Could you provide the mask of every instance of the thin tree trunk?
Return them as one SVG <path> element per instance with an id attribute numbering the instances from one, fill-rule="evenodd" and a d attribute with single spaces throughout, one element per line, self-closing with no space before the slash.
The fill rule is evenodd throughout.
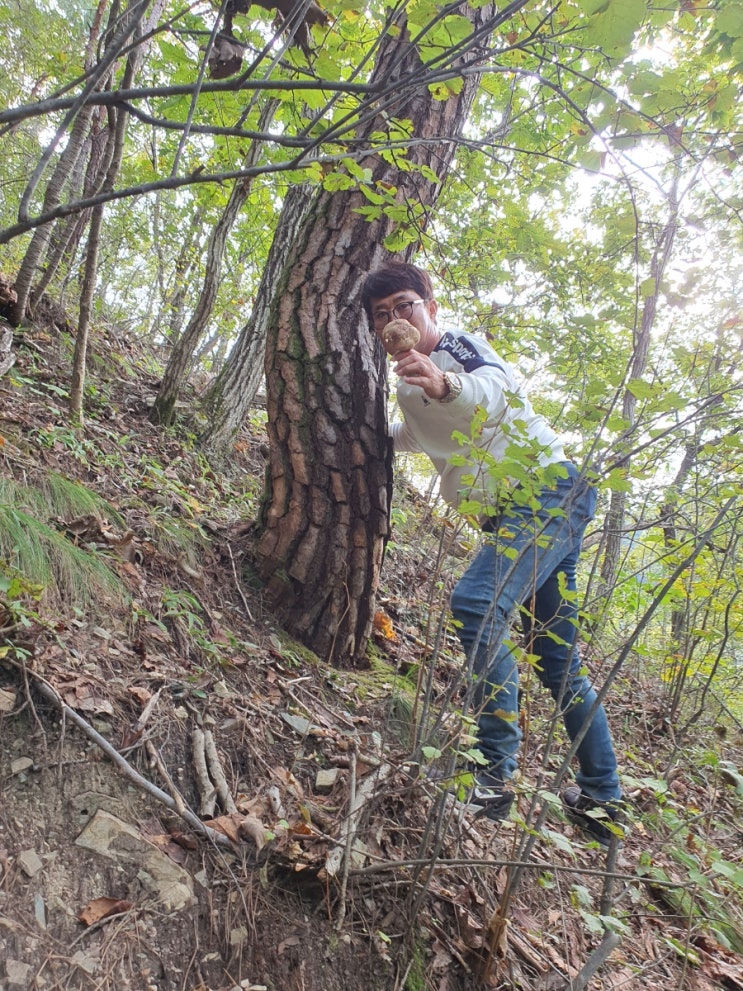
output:
<path id="1" fill-rule="evenodd" d="M 42 213 L 52 209 L 60 202 L 62 192 L 88 133 L 94 109 L 91 105 L 86 105 L 76 118 L 67 144 L 59 159 L 45 191 Z M 35 230 L 20 267 L 14 284 L 18 299 L 10 315 L 10 322 L 16 327 L 25 317 L 30 295 L 32 283 L 37 271 L 39 263 L 48 245 L 53 229 L 53 222 L 40 226 Z"/>
<path id="2" fill-rule="evenodd" d="M 207 395 L 205 401 L 209 414 L 209 424 L 201 436 L 200 445 L 216 459 L 224 459 L 230 443 L 240 427 L 264 376 L 264 363 L 271 302 L 276 294 L 277 282 L 283 272 L 289 252 L 312 201 L 316 188 L 303 184 L 290 187 L 286 195 L 263 272 L 250 318 L 242 330 L 221 373 Z"/>
<path id="3" fill-rule="evenodd" d="M 100 235 L 103 217 L 103 208 L 100 204 L 93 209 L 89 230 L 86 254 L 86 259 L 80 298 L 79 315 L 72 366 L 69 407 L 72 421 L 81 425 L 83 420 L 83 399 L 86 369 L 90 317 L 97 273 L 100 242 Z"/>
<path id="4" fill-rule="evenodd" d="M 52 225 L 53 231 L 46 254 L 44 270 L 40 278 L 33 288 L 32 297 L 38 300 L 53 280 L 64 258 L 72 264 L 85 228 L 91 218 L 91 210 L 85 210 Z M 105 178 L 105 153 L 108 140 L 108 131 L 100 126 L 99 120 L 100 108 L 96 108 L 91 125 L 90 137 L 82 148 L 78 162 L 73 170 L 73 177 L 86 151 L 85 145 L 89 145 L 87 167 L 80 183 L 70 183 L 70 192 L 74 197 L 81 188 L 83 197 L 89 197 L 98 191 Z"/>
<path id="5" fill-rule="evenodd" d="M 209 239 L 204 280 L 196 307 L 184 332 L 175 345 L 164 373 L 161 385 L 150 415 L 151 423 L 168 425 L 172 422 L 179 392 L 193 359 L 196 347 L 204 332 L 211 314 L 219 286 L 226 242 L 238 215 L 250 194 L 251 180 L 245 179 L 234 184 L 227 204 Z M 257 163 L 262 150 L 260 143 L 254 142 L 243 162 L 247 168 Z M 262 116 L 262 124 L 267 126 L 278 105 L 278 101 L 270 100 Z"/>
<path id="6" fill-rule="evenodd" d="M 194 255 L 197 249 L 197 242 L 204 218 L 204 210 L 199 206 L 191 216 L 188 232 L 182 241 L 173 271 L 172 288 L 168 294 L 162 292 L 166 298 L 159 311 L 150 330 L 150 336 L 153 340 L 161 336 L 167 337 L 170 342 L 175 343 L 179 338 L 185 317 L 187 289 L 194 263 Z M 167 330 L 160 330 L 164 322 Z"/>
<path id="7" fill-rule="evenodd" d="M 86 257 L 85 269 L 81 294 L 79 319 L 73 361 L 69 408 L 72 419 L 81 423 L 83 414 L 83 402 L 90 317 L 98 269 L 100 238 L 105 205 L 100 203 L 92 210 Z M 110 108 L 109 113 L 109 138 L 104 156 L 105 177 L 102 186 L 104 190 L 113 189 L 122 162 L 128 119 L 128 114 L 121 108 Z M 128 57 L 122 83 L 124 89 L 132 85 L 143 56 L 142 49 L 135 48 Z M 136 32 L 141 24 L 141 19 L 131 27 L 130 33 Z"/>
<path id="8" fill-rule="evenodd" d="M 95 107 L 89 103 L 84 103 L 75 116 L 67 143 L 58 160 L 47 185 L 43 201 L 42 213 L 53 209 L 60 202 L 62 193 L 80 153 L 81 147 L 87 136 Z M 30 295 L 32 283 L 53 231 L 54 223 L 48 223 L 36 228 L 16 277 L 15 287 L 18 298 L 10 317 L 11 324 L 18 325 L 25 317 Z M 111 74 L 116 50 L 125 44 L 135 25 L 126 15 L 119 31 L 111 38 L 99 68 L 100 77 L 95 84 L 97 88 L 103 87 Z M 97 40 L 106 0 L 100 0 L 89 39 L 86 66 L 90 62 Z M 31 179 L 24 194 L 24 200 L 30 197 L 38 181 L 37 175 Z M 114 4 L 111 12 L 112 22 L 114 14 L 118 9 L 118 4 Z"/>
<path id="9" fill-rule="evenodd" d="M 80 299 L 79 316 L 72 367 L 69 409 L 73 420 L 82 424 L 84 390 L 90 320 L 97 277 L 100 239 L 105 205 L 101 204 L 92 209 L 84 273 Z M 105 188 L 112 188 L 121 162 L 127 118 L 125 112 L 111 108 L 109 112 L 109 141 L 104 157 L 106 168 Z"/>
<path id="10" fill-rule="evenodd" d="M 644 301 L 639 332 L 636 336 L 628 377 L 629 381 L 641 378 L 645 371 L 651 338 L 662 281 L 672 250 L 678 225 L 678 191 L 676 178 L 669 195 L 669 216 L 658 240 L 651 261 L 650 272 L 654 282 L 654 290 Z M 614 490 L 611 494 L 610 504 L 605 521 L 606 539 L 600 577 L 600 587 L 604 597 L 614 586 L 619 567 L 627 500 L 627 492 Z M 623 400 L 623 418 L 630 430 L 635 424 L 637 398 L 630 390 L 626 388 Z M 621 464 L 629 469 L 630 461 L 627 457 Z"/>

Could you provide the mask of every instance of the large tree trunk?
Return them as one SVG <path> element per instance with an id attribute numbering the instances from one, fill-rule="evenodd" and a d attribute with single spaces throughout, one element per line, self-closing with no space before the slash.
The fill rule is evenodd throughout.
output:
<path id="1" fill-rule="evenodd" d="M 255 557 L 258 574 L 265 581 L 267 601 L 285 627 L 317 653 L 339 665 L 362 665 L 373 618 L 373 605 L 388 528 L 391 470 L 391 453 L 387 434 L 385 357 L 360 308 L 361 284 L 368 272 L 391 257 L 382 242 L 395 226 L 386 213 L 369 223 L 358 211 L 370 203 L 360 191 L 320 192 L 296 240 L 271 311 L 266 363 L 270 460 Z M 372 81 L 389 85 L 381 101 L 362 109 L 356 148 L 375 131 L 387 132 L 390 116 L 411 119 L 414 133 L 407 156 L 416 163 L 432 167 L 443 181 L 477 88 L 477 79 L 466 75 L 460 91 L 437 101 L 427 87 L 417 51 L 404 33 L 383 38 Z M 371 171 L 373 189 L 396 190 L 395 199 L 423 222 L 436 202 L 440 185 L 417 172 L 400 170 L 386 157 L 372 155 L 360 164 Z M 475 9 L 462 5 L 456 12 L 472 18 L 475 29 L 484 29 L 478 50 L 481 54 L 497 18 L 490 3 Z"/>
<path id="2" fill-rule="evenodd" d="M 271 302 L 276 294 L 277 282 L 285 268 L 287 256 L 310 206 L 315 188 L 304 184 L 290 187 L 285 198 L 250 318 L 242 330 L 221 373 L 207 395 L 205 402 L 209 412 L 209 424 L 200 438 L 200 445 L 217 459 L 223 459 L 231 441 L 239 429 L 264 376 L 264 362 Z"/>

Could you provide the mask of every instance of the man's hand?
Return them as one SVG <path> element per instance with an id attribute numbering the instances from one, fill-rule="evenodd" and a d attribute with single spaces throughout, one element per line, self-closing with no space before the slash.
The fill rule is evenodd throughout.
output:
<path id="1" fill-rule="evenodd" d="M 425 393 L 430 399 L 439 400 L 444 399 L 449 391 L 443 372 L 434 364 L 428 355 L 413 350 L 398 353 L 395 358 L 394 372 L 398 375 L 408 384 L 421 387 Z"/>

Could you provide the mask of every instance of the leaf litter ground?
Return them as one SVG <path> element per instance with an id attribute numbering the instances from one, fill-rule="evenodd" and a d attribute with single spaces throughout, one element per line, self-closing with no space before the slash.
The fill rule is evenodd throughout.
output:
<path id="1" fill-rule="evenodd" d="M 73 594 L 62 567 L 32 620 L 6 632 L 0 670 L 0 988 L 46 988 L 347 991 L 501 988 L 689 988 L 743 988 L 739 895 L 743 882 L 719 865 L 741 863 L 741 799 L 729 785 L 687 772 L 661 722 L 650 682 L 629 674 L 608 705 L 631 781 L 635 823 L 607 882 L 606 859 L 552 808 L 538 833 L 532 828 L 545 797 L 533 801 L 549 711 L 539 694 L 529 701 L 530 729 L 516 814 L 500 827 L 472 817 L 423 780 L 410 758 L 413 729 L 428 696 L 433 714 L 454 693 L 461 659 L 451 630 L 438 631 L 435 603 L 444 601 L 460 562 L 457 539 L 440 567 L 439 538 L 449 527 L 409 485 L 397 484 L 398 518 L 406 520 L 387 559 L 368 672 L 331 670 L 275 628 L 245 570 L 255 503 L 263 477 L 265 441 L 258 418 L 240 434 L 229 473 L 207 465 L 188 439 L 199 423 L 186 406 L 182 431 L 157 431 L 146 420 L 156 383 L 153 360 L 122 338 L 97 339 L 86 428 L 73 432 L 67 421 L 64 390 L 70 352 L 58 327 L 36 326 L 16 335 L 17 363 L 0 384 L 2 478 L 29 490 L 56 476 L 79 483 L 111 509 L 48 518 L 47 522 L 73 546 L 103 562 L 117 582 Z M 506 910 L 502 897 L 525 848 L 529 863 Z M 606 924 L 617 929 L 616 945 L 607 953 Z M 726 755 L 740 756 L 740 740 L 727 738 Z M 439 743 L 452 724 L 442 719 Z"/>

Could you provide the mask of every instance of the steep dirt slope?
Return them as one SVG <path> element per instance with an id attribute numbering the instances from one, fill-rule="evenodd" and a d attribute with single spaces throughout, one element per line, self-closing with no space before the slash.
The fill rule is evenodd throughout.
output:
<path id="1" fill-rule="evenodd" d="M 250 526 L 264 469 L 259 415 L 237 443 L 228 472 L 206 464 L 191 443 L 199 423 L 186 405 L 179 429 L 158 433 L 145 419 L 156 385 L 153 360 L 121 337 L 96 340 L 85 428 L 70 428 L 64 404 L 70 340 L 50 325 L 15 335 L 16 366 L 0 381 L 1 501 L 19 527 L 17 543 L 35 534 L 55 564 L 43 598 L 11 569 L 17 557 L 5 552 L 0 603 L 0 988 L 325 991 L 455 991 L 485 987 L 564 988 L 582 972 L 594 988 L 743 988 L 735 925 L 715 919 L 668 845 L 675 827 L 664 824 L 661 806 L 704 821 L 687 845 L 690 859 L 712 843 L 726 864 L 741 854 L 741 797 L 721 780 L 672 775 L 662 790 L 651 783 L 668 741 L 654 734 L 651 699 L 638 718 L 637 696 L 652 689 L 628 678 L 611 703 L 611 717 L 622 736 L 635 809 L 634 830 L 612 863 L 563 820 L 547 791 L 534 794 L 549 711 L 535 698 L 517 813 L 500 827 L 472 819 L 423 779 L 412 759 L 412 730 L 428 695 L 435 711 L 455 683 L 460 659 L 451 630 L 437 635 L 437 610 L 460 563 L 455 553 L 439 557 L 439 536 L 449 529 L 406 485 L 397 487 L 396 547 L 389 552 L 369 671 L 331 670 L 276 629 L 249 577 Z M 720 903 L 743 884 L 709 868 L 709 888 Z M 44 504 L 51 537 L 38 534 L 29 520 Z M 520 861 L 524 876 L 510 901 L 502 896 Z M 539 831 L 532 828 L 545 801 L 550 809 Z M 440 723 L 439 746 L 453 730 L 453 723 Z M 601 918 L 609 916 L 616 935 L 608 939 Z M 733 733 L 725 756 L 740 754 Z M 65 558 L 67 544 L 81 554 L 78 561 Z M 81 489 L 99 500 L 85 506 Z"/>

